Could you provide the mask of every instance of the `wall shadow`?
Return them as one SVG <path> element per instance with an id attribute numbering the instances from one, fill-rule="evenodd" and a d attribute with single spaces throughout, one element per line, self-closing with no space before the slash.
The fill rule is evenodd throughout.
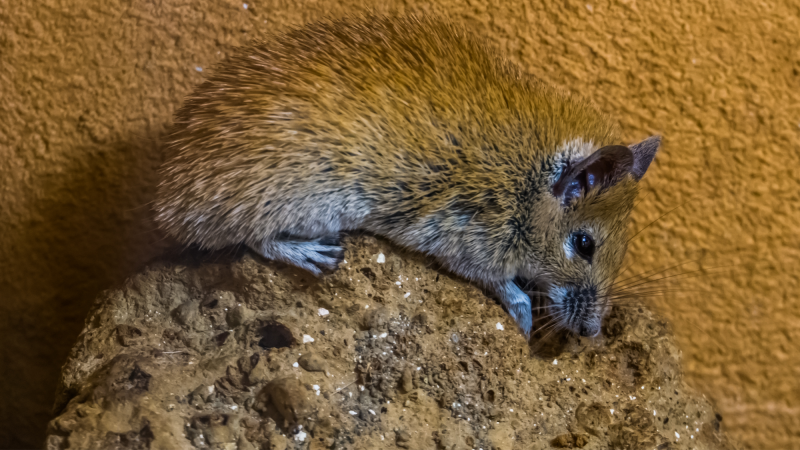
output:
<path id="1" fill-rule="evenodd" d="M 123 281 L 127 275 L 161 252 L 168 242 L 155 229 L 149 204 L 154 192 L 161 155 L 158 142 L 145 138 L 133 138 L 123 142 L 91 143 L 64 153 L 76 156 L 67 165 L 38 176 L 35 197 L 25 208 L 31 214 L 10 225 L 7 236 L 15 238 L 6 244 L 8 254 L 2 258 L 5 267 L 0 273 L 0 328 L 2 332 L 0 385 L 9 386 L 0 405 L 4 431 L 0 430 L 0 448 L 42 448 L 46 426 L 50 418 L 61 367 L 84 324 L 84 318 L 99 292 Z"/>

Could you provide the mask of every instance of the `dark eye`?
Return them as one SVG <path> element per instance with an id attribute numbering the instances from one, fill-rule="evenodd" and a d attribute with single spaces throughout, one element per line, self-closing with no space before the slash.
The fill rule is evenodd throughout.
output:
<path id="1" fill-rule="evenodd" d="M 595 252 L 595 243 L 592 237 L 587 234 L 582 232 L 572 234 L 572 244 L 574 248 L 578 253 L 582 257 L 588 261 L 590 261 Z"/>

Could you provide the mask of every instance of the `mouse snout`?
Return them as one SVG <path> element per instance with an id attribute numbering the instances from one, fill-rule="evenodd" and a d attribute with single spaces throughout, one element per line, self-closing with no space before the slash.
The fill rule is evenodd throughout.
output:
<path id="1" fill-rule="evenodd" d="M 564 327 L 583 337 L 594 337 L 600 333 L 602 321 L 602 309 L 598 301 L 597 288 L 590 286 L 566 286 L 568 287 L 554 289 L 551 293 L 551 297 L 560 311 L 558 315 Z"/>
<path id="2" fill-rule="evenodd" d="M 585 323 L 581 323 L 579 329 L 578 334 L 583 337 L 594 337 L 600 333 L 600 327 L 593 324 Z"/>

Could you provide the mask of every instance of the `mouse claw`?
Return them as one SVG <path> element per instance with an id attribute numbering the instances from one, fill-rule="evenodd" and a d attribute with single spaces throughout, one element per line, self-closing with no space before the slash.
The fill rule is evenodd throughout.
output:
<path id="1" fill-rule="evenodd" d="M 517 324 L 520 330 L 528 341 L 530 340 L 532 328 L 532 316 L 529 303 L 525 304 L 517 304 L 509 308 L 509 312 L 510 314 Z"/>

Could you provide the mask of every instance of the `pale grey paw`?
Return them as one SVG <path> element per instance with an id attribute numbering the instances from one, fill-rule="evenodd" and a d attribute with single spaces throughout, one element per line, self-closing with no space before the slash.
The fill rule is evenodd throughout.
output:
<path id="1" fill-rule="evenodd" d="M 512 281 L 508 280 L 494 286 L 494 289 L 501 302 L 506 308 L 510 315 L 515 321 L 527 339 L 530 339 L 531 332 L 533 324 L 530 297 L 526 294 Z"/>
<path id="2" fill-rule="evenodd" d="M 532 319 L 531 306 L 529 302 L 524 303 L 520 303 L 507 307 L 510 315 L 518 325 L 520 329 L 528 340 L 530 339 L 533 322 Z"/>
<path id="3" fill-rule="evenodd" d="M 269 241 L 252 247 L 267 259 L 283 262 L 308 271 L 317 276 L 321 276 L 324 270 L 335 270 L 342 259 L 344 251 L 340 245 L 330 245 L 339 242 L 330 238 L 323 238 L 311 241 L 295 240 L 287 240 Z"/>

